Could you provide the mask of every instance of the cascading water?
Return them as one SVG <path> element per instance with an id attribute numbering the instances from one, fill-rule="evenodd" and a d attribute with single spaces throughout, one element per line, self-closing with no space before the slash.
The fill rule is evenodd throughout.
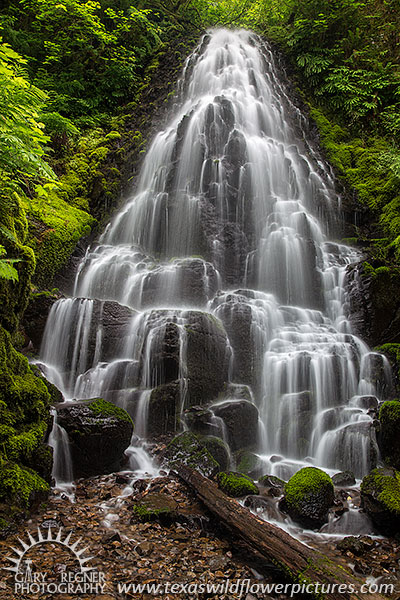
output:
<path id="1" fill-rule="evenodd" d="M 286 478 L 302 466 L 312 464 L 333 470 L 351 469 L 360 478 L 375 463 L 377 451 L 372 420 L 368 412 L 390 389 L 390 370 L 384 358 L 370 350 L 352 331 L 347 316 L 345 284 L 346 266 L 360 259 L 357 250 L 328 240 L 339 232 L 340 199 L 328 168 L 308 141 L 306 119 L 291 101 L 270 49 L 255 35 L 245 31 L 216 30 L 207 34 L 185 65 L 174 116 L 154 140 L 145 159 L 135 195 L 122 207 L 97 244 L 89 248 L 76 276 L 74 298 L 58 301 L 50 314 L 41 353 L 47 375 L 72 400 L 101 396 L 126 407 L 138 424 L 138 433 L 143 436 L 179 428 L 180 414 L 195 404 L 212 406 L 224 401 L 224 384 L 240 384 L 241 395 L 230 394 L 229 402 L 253 403 L 258 407 L 260 423 L 254 434 L 265 471 Z M 164 420 L 156 428 L 156 416 Z"/>

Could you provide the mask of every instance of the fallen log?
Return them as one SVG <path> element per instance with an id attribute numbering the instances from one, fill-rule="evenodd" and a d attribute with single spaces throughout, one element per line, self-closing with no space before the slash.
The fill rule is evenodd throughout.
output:
<path id="1" fill-rule="evenodd" d="M 385 596 L 375 593 L 362 592 L 362 586 L 366 580 L 360 579 L 341 565 L 334 562 L 322 554 L 304 545 L 279 528 L 259 518 L 243 507 L 234 499 L 229 497 L 221 491 L 215 483 L 188 466 L 181 464 L 173 470 L 187 484 L 194 489 L 199 500 L 233 532 L 240 537 L 253 552 L 264 557 L 268 563 L 272 563 L 281 573 L 287 581 L 303 585 L 307 595 L 334 600 L 346 600 L 359 598 L 365 600 L 382 600 Z"/>

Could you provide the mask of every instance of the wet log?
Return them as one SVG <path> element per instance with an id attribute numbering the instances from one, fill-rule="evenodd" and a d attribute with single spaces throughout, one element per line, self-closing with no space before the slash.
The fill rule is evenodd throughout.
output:
<path id="1" fill-rule="evenodd" d="M 199 500 L 231 531 L 245 542 L 247 547 L 259 557 L 261 555 L 265 561 L 279 570 L 285 579 L 304 587 L 308 596 L 338 600 L 352 600 L 358 598 L 366 600 L 383 600 L 384 596 L 376 593 L 361 592 L 361 586 L 366 583 L 364 579 L 359 579 L 342 565 L 334 562 L 322 554 L 304 545 L 279 528 L 261 519 L 242 506 L 234 499 L 229 497 L 220 490 L 216 484 L 188 466 L 182 464 L 174 469 L 176 474 L 195 491 Z"/>

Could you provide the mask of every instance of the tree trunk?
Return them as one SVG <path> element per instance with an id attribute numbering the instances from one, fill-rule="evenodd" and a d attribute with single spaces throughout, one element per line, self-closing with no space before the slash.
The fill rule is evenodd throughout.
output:
<path id="1" fill-rule="evenodd" d="M 323 555 L 307 547 L 293 538 L 283 530 L 253 515 L 249 510 L 242 507 L 236 500 L 225 495 L 214 482 L 204 477 L 198 472 L 183 464 L 174 470 L 182 480 L 196 491 L 198 497 L 212 513 L 218 517 L 230 530 L 243 539 L 251 550 L 262 556 L 279 570 L 285 578 L 299 585 L 299 591 L 302 584 L 311 586 L 306 590 L 309 595 L 320 598 L 322 597 L 333 600 L 346 600 L 358 598 L 365 600 L 382 600 L 384 596 L 372 593 L 360 593 L 361 587 L 365 581 L 357 578 L 353 574 Z"/>

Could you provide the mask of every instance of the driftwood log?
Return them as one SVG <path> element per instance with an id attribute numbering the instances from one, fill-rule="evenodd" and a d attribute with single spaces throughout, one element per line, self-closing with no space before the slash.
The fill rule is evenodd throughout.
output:
<path id="1" fill-rule="evenodd" d="M 286 580 L 307 586 L 307 595 L 335 600 L 346 600 L 359 598 L 365 600 L 382 600 L 385 596 L 375 593 L 361 593 L 361 586 L 365 584 L 365 580 L 356 578 L 354 574 L 320 553 L 304 545 L 279 528 L 259 518 L 243 507 L 234 499 L 229 497 L 221 491 L 215 483 L 190 467 L 183 465 L 173 468 L 177 475 L 196 492 L 198 499 L 230 530 L 244 541 L 249 549 L 259 556 L 261 554 L 266 560 L 280 571 Z M 309 586 L 314 583 L 314 588 Z"/>

